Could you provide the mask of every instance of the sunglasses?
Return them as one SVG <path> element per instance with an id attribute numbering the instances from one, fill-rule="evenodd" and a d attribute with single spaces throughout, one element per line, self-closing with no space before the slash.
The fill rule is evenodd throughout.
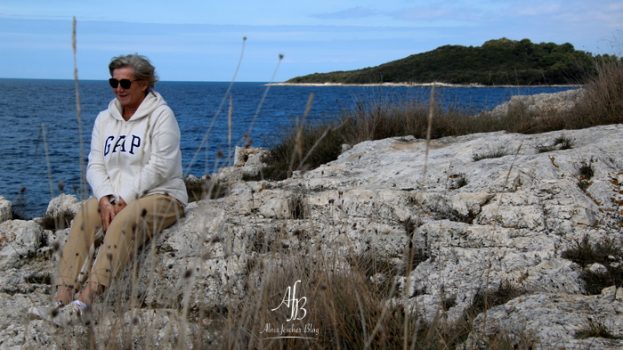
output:
<path id="1" fill-rule="evenodd" d="M 125 79 L 118 80 L 114 78 L 110 78 L 108 81 L 110 85 L 113 89 L 116 89 L 119 85 L 124 89 L 129 89 L 131 86 L 133 81 L 137 81 L 138 79 L 133 80 Z"/>

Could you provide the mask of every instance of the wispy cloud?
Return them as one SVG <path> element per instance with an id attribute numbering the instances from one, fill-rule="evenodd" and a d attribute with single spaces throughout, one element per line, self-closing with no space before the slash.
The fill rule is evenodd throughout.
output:
<path id="1" fill-rule="evenodd" d="M 526 4 L 518 6 L 512 9 L 512 14 L 522 16 L 543 16 L 554 15 L 561 12 L 561 4 L 555 3 L 552 4 L 544 3 L 542 4 L 529 4 L 527 7 Z"/>
<path id="2" fill-rule="evenodd" d="M 560 24 L 569 24 L 569 22 L 574 22 L 584 24 L 588 24 L 592 22 L 596 25 L 602 24 L 604 20 L 609 23 L 620 23 L 623 16 L 623 3 L 600 0 L 586 1 L 570 0 L 565 2 L 557 1 L 546 2 L 541 0 L 530 0 L 526 2 L 511 4 L 501 11 L 501 16 L 509 18 L 538 18 L 555 22 L 560 21 Z"/>
<path id="3" fill-rule="evenodd" d="M 415 7 L 411 7 L 403 8 L 389 12 L 388 13 L 392 18 L 405 21 L 422 20 L 431 20 L 433 21 L 441 19 L 453 14 L 451 9 L 447 7 L 444 8 L 435 6 L 419 6 Z"/>
<path id="4" fill-rule="evenodd" d="M 316 13 L 311 15 L 311 17 L 319 19 L 359 19 L 383 15 L 386 15 L 381 11 L 365 7 L 357 6 L 333 12 Z"/>
<path id="5" fill-rule="evenodd" d="M 352 7 L 332 12 L 316 13 L 312 15 L 313 18 L 322 20 L 343 21 L 345 22 L 354 20 L 358 20 L 375 17 L 379 20 L 373 24 L 377 25 L 391 23 L 398 26 L 432 27 L 447 26 L 454 27 L 461 24 L 470 25 L 475 21 L 482 21 L 491 18 L 496 5 L 484 7 L 477 3 L 462 4 L 458 2 L 441 3 L 421 5 L 399 6 L 385 6 L 381 3 L 376 7 L 361 7 L 363 6 Z"/>
<path id="6" fill-rule="evenodd" d="M 608 3 L 607 6 L 608 9 L 614 11 L 622 11 L 623 9 L 623 2 L 615 2 L 611 3 Z"/>

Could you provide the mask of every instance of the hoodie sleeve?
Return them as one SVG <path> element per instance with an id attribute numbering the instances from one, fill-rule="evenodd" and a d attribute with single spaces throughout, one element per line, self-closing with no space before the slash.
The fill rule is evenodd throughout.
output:
<path id="1" fill-rule="evenodd" d="M 103 148 L 104 142 L 102 134 L 102 124 L 105 118 L 107 117 L 106 112 L 102 112 L 97 117 L 92 131 L 90 151 L 88 158 L 88 164 L 86 174 L 87 180 L 90 185 L 93 192 L 98 201 L 103 197 L 114 193 L 111 180 L 106 170 L 104 161 Z"/>
<path id="2" fill-rule="evenodd" d="M 151 144 L 151 151 L 149 156 L 141 170 L 139 176 L 134 179 L 132 186 L 124 187 L 118 195 L 128 203 L 142 196 L 152 189 L 157 187 L 175 176 L 178 165 L 181 161 L 180 142 L 180 130 L 172 110 L 167 105 L 165 107 L 155 111 L 151 118 L 153 125 L 148 140 Z"/>

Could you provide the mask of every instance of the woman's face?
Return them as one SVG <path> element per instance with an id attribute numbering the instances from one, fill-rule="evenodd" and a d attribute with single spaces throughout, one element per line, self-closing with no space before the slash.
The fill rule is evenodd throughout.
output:
<path id="1" fill-rule="evenodd" d="M 120 82 L 123 79 L 127 79 L 131 81 L 131 85 L 129 89 L 124 89 L 121 85 L 123 84 L 118 84 L 117 88 L 112 88 L 123 109 L 136 110 L 144 98 L 148 85 L 146 81 L 135 80 L 133 67 L 123 67 L 113 70 L 112 78 L 116 79 Z"/>

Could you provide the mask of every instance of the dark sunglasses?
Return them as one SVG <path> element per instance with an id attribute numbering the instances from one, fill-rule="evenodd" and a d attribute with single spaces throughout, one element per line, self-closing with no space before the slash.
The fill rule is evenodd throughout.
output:
<path id="1" fill-rule="evenodd" d="M 115 89 L 120 85 L 123 89 L 129 89 L 131 86 L 133 81 L 137 81 L 139 79 L 134 80 L 124 79 L 118 80 L 114 78 L 110 78 L 108 81 L 111 87 Z"/>

